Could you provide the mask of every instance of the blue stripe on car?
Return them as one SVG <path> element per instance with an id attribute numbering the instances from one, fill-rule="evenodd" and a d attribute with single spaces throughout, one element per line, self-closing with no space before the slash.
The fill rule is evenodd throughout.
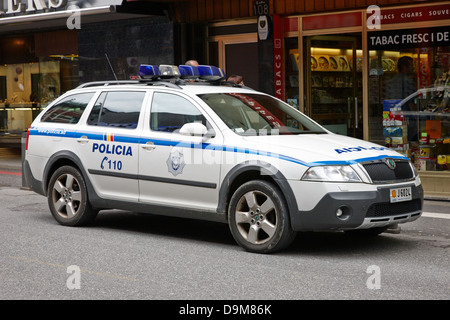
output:
<path id="1" fill-rule="evenodd" d="M 280 154 L 258 150 L 242 148 L 233 146 L 213 145 L 212 144 L 202 143 L 200 148 L 229 152 L 233 152 L 271 157 L 298 164 L 309 167 L 315 166 L 332 165 L 349 165 L 364 162 L 378 160 L 388 157 L 395 159 L 401 159 L 408 160 L 408 157 L 382 155 L 374 157 L 364 158 L 352 160 L 341 160 L 319 161 L 308 163 L 299 159 Z M 152 142 L 156 145 L 161 146 L 174 146 L 186 148 L 199 148 L 199 144 L 180 141 L 155 139 L 149 139 L 141 137 L 121 135 L 114 134 L 114 142 L 138 144 L 144 144 L 148 142 Z M 104 140 L 104 133 L 98 133 L 80 132 L 76 131 L 72 132 L 59 129 L 44 129 L 30 128 L 30 135 L 57 136 L 69 138 L 80 138 L 84 136 L 91 140 Z M 63 131 L 63 133 L 58 133 L 58 131 Z"/>

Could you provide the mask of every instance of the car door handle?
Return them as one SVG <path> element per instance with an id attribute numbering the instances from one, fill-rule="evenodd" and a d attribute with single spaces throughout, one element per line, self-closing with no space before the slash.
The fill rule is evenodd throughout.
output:
<path id="1" fill-rule="evenodd" d="M 149 141 L 145 144 L 142 144 L 141 147 L 146 150 L 150 151 L 155 149 L 156 147 L 153 142 Z"/>
<path id="2" fill-rule="evenodd" d="M 79 138 L 77 140 L 78 143 L 85 144 L 89 142 L 89 138 L 88 140 L 87 136 L 84 135 Z"/>

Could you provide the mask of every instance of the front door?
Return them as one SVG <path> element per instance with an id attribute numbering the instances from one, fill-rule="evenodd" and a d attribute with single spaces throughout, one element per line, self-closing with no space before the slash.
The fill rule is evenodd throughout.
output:
<path id="1" fill-rule="evenodd" d="M 185 123 L 200 122 L 213 131 L 213 129 L 209 121 L 191 98 L 176 93 L 156 92 L 153 95 L 149 124 L 141 137 L 139 157 L 139 178 L 140 202 L 158 205 L 184 208 L 188 207 L 203 210 L 216 210 L 218 201 L 218 187 L 220 171 L 221 150 L 214 150 L 214 146 L 221 146 L 223 139 L 221 133 L 217 130 L 209 137 L 183 135 L 178 132 Z"/>
<path id="2" fill-rule="evenodd" d="M 307 96 L 306 113 L 315 120 L 329 130 L 336 133 L 363 139 L 362 90 L 362 61 L 361 38 L 360 34 L 350 34 L 345 36 L 337 35 L 312 36 L 305 38 L 306 57 L 305 64 L 306 80 L 305 84 Z"/>

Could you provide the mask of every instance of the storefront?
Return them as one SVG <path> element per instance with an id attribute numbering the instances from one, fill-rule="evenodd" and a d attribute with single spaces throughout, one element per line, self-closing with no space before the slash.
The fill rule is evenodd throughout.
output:
<path id="1" fill-rule="evenodd" d="M 383 8 L 378 12 L 361 10 L 312 15 L 284 17 L 280 21 L 282 30 L 284 58 L 283 63 L 283 89 L 281 98 L 303 111 L 333 132 L 364 139 L 388 146 L 410 157 L 419 171 L 427 197 L 450 198 L 450 6 L 449 2 L 401 7 Z M 379 28 L 371 23 L 379 12 Z"/>
<path id="2" fill-rule="evenodd" d="M 84 82 L 100 80 L 129 79 L 137 76 L 139 63 L 173 63 L 174 58 L 173 37 L 173 24 L 166 15 L 165 5 L 109 0 L 97 1 L 95 6 L 85 8 L 63 7 L 62 2 L 60 7 L 48 8 L 56 5 L 57 1 L 45 2 L 46 10 L 36 9 L 36 2 L 24 3 L 17 2 L 13 7 L 11 1 L 0 0 L 0 144 L 18 145 L 21 133 L 27 130 L 35 116 L 52 101 L 60 95 Z"/>

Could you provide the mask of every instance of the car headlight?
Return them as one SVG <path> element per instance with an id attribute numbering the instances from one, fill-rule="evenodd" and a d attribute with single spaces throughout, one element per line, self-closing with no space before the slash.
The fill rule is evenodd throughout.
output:
<path id="1" fill-rule="evenodd" d="M 336 182 L 360 182 L 362 181 L 358 175 L 353 168 L 347 165 L 341 166 L 317 166 L 309 168 L 303 176 L 301 180 L 308 181 Z"/>

